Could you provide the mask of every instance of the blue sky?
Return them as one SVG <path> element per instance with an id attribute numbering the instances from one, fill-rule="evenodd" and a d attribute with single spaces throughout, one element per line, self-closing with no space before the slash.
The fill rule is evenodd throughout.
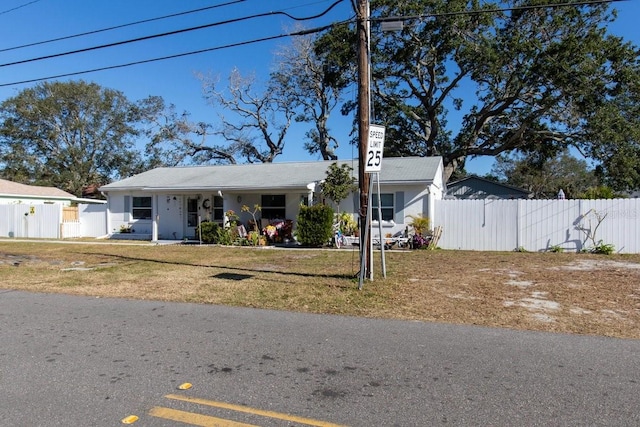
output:
<path id="1" fill-rule="evenodd" d="M 201 12 L 71 39 L 13 50 L 4 49 L 206 7 L 230 3 L 234 0 L 195 0 L 180 2 L 173 0 L 112 0 L 108 1 L 66 0 L 3 0 L 0 6 L 0 65 L 8 63 L 171 31 L 262 13 L 282 11 L 299 18 L 317 15 L 328 9 L 336 0 L 247 0 Z M 217 123 L 217 112 L 204 101 L 197 73 L 211 74 L 224 80 L 235 66 L 244 74 L 255 73 L 258 79 L 266 79 L 273 63 L 273 54 L 279 45 L 286 45 L 290 40 L 283 38 L 278 40 L 251 44 L 140 65 L 63 78 L 59 80 L 81 79 L 122 91 L 131 101 L 158 94 L 181 110 L 188 110 L 194 119 Z M 130 44 L 50 59 L 0 67 L 0 101 L 16 95 L 22 90 L 37 83 L 15 84 L 11 83 L 162 57 L 280 35 L 293 27 L 295 21 L 283 15 L 275 14 L 268 16 Z M 611 32 L 640 46 L 640 32 L 637 28 L 637 21 L 640 16 L 640 0 L 630 0 L 612 4 L 619 12 L 619 18 L 610 28 Z M 297 124 L 289 131 L 284 152 L 276 161 L 297 161 L 318 159 L 303 150 L 303 136 L 309 125 Z M 348 143 L 352 119 L 342 117 L 336 110 L 329 125 L 341 144 L 337 154 L 343 159 L 355 157 L 358 151 Z M 344 0 L 324 16 L 303 22 L 305 27 L 311 28 L 350 18 L 352 14 L 350 1 Z M 490 171 L 491 158 L 468 161 L 467 171 L 482 175 Z M 346 99 L 355 99 L 356 92 L 345 93 Z"/>

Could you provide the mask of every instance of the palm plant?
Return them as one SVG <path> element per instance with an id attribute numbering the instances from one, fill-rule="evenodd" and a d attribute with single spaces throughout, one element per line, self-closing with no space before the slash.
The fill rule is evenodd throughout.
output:
<path id="1" fill-rule="evenodd" d="M 408 225 L 412 227 L 417 235 L 421 236 L 427 233 L 430 229 L 430 221 L 428 217 L 424 217 L 421 213 L 416 215 L 408 215 L 405 217 L 411 218 L 411 222 Z"/>

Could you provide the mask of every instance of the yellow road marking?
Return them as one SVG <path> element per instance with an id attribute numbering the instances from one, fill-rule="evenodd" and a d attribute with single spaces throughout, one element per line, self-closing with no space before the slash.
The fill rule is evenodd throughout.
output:
<path id="1" fill-rule="evenodd" d="M 130 415 L 123 419 L 122 422 L 124 424 L 132 424 L 138 420 L 139 419 L 138 417 L 134 415 Z"/>
<path id="2" fill-rule="evenodd" d="M 187 412 L 163 407 L 155 407 L 150 410 L 149 415 L 156 417 L 170 420 L 201 427 L 257 427 L 250 424 L 241 423 L 233 421 L 200 414 Z"/>
<path id="3" fill-rule="evenodd" d="M 166 398 L 204 405 L 214 407 L 225 409 L 267 417 L 309 425 L 319 427 L 346 427 L 341 425 L 326 422 L 287 414 L 253 408 L 241 405 L 237 405 L 228 403 L 215 401 L 193 397 L 171 394 L 165 396 Z"/>

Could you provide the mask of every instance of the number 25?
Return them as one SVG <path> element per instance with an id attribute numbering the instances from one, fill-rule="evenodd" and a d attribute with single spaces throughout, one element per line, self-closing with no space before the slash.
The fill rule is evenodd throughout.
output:
<path id="1" fill-rule="evenodd" d="M 367 166 L 374 167 L 376 167 L 380 165 L 381 161 L 381 153 L 380 151 L 376 151 L 370 150 L 368 154 Z"/>

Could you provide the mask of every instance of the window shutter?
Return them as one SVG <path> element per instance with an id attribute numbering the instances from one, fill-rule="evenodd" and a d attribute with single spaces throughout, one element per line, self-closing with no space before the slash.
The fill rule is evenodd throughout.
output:
<path id="1" fill-rule="evenodd" d="M 129 221 L 131 209 L 131 200 L 130 196 L 124 196 L 124 205 L 123 220 L 125 221 Z"/>
<path id="2" fill-rule="evenodd" d="M 401 192 L 396 192 L 395 197 L 395 202 L 394 206 L 395 210 L 395 220 L 394 220 L 396 224 L 404 224 L 404 208 L 405 204 L 404 199 L 404 192 L 400 191 Z"/>

